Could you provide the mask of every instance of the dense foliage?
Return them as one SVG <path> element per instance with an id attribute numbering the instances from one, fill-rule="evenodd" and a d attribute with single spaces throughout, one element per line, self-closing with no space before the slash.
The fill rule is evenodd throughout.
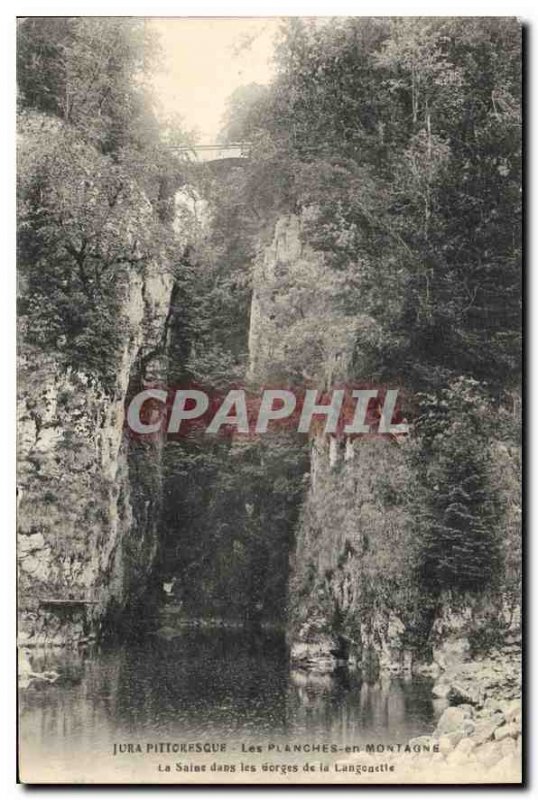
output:
<path id="1" fill-rule="evenodd" d="M 113 386 L 119 352 L 120 314 L 130 271 L 142 273 L 146 264 L 152 260 L 175 272 L 180 266 L 182 252 L 171 228 L 174 192 L 181 180 L 181 167 L 163 147 L 155 115 L 140 76 L 154 49 L 138 19 L 78 18 L 27 18 L 19 24 L 18 59 L 19 104 L 19 226 L 18 247 L 19 269 L 23 286 L 20 309 L 27 342 L 57 354 L 65 364 L 84 369 L 87 373 Z"/>
<path id="2" fill-rule="evenodd" d="M 382 336 L 357 341 L 357 370 L 361 379 L 373 372 L 390 377 L 405 370 L 407 383 L 440 386 L 451 375 L 468 374 L 485 379 L 500 392 L 519 377 L 520 303 L 521 149 L 521 34 L 518 22 L 504 19 L 351 19 L 324 23 L 293 20 L 286 27 L 279 50 L 280 72 L 265 102 L 265 117 L 261 114 L 259 93 L 253 100 L 253 120 L 248 119 L 241 102 L 238 111 L 256 156 L 250 190 L 267 211 L 286 204 L 288 210 L 309 208 L 308 242 L 324 253 L 337 281 L 344 270 L 347 282 L 340 289 L 342 306 L 348 314 L 370 314 L 383 328 Z"/>
<path id="3" fill-rule="evenodd" d="M 275 309 L 278 333 L 276 372 L 327 380 L 327 340 L 346 352 L 347 379 L 395 381 L 417 397 L 409 411 L 417 423 L 409 453 L 416 479 L 408 494 L 415 555 L 415 579 L 425 591 L 481 592 L 508 580 L 506 536 L 514 546 L 513 509 L 519 507 L 519 495 L 511 476 L 509 494 L 501 488 L 495 464 L 499 446 L 512 453 L 517 452 L 517 404 L 521 367 L 521 33 L 519 23 L 511 19 L 351 18 L 326 21 L 291 20 L 284 26 L 278 50 L 278 74 L 267 93 L 253 87 L 232 97 L 227 123 L 230 138 L 251 140 L 253 159 L 243 187 L 251 208 L 267 221 L 285 213 L 299 214 L 304 243 L 322 256 L 322 261 L 301 262 L 265 288 L 268 296 L 280 292 Z M 505 475 L 518 471 L 513 459 Z"/>

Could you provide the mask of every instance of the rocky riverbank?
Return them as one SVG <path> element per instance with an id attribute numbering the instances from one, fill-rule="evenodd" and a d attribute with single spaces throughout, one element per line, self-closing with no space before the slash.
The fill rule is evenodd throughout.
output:
<path id="1" fill-rule="evenodd" d="M 466 662 L 444 673 L 431 690 L 441 708 L 445 706 L 432 733 L 412 739 L 403 752 L 363 753 L 341 763 L 361 767 L 362 781 L 379 782 L 379 774 L 375 772 L 375 766 L 382 762 L 394 767 L 394 771 L 386 771 L 388 782 L 447 783 L 463 782 L 476 783 L 520 783 L 522 778 L 522 724 L 520 660 L 514 656 L 502 660 L 493 657 Z"/>

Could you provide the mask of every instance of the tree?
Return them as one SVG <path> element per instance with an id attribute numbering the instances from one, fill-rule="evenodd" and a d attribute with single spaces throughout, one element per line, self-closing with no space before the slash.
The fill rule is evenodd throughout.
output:
<path id="1" fill-rule="evenodd" d="M 249 142 L 252 135 L 260 128 L 264 121 L 269 91 L 268 87 L 256 83 L 252 83 L 237 88 L 229 97 L 227 103 L 227 108 L 223 122 L 223 126 L 218 138 L 224 143 Z"/>
<path id="2" fill-rule="evenodd" d="M 464 373 L 492 382 L 499 393 L 506 382 L 518 380 L 520 335 L 520 140 L 521 34 L 517 21 L 504 19 L 476 20 L 466 27 L 460 19 L 362 19 L 354 18 L 316 24 L 293 19 L 286 27 L 279 47 L 279 72 L 265 99 L 265 111 L 256 115 L 258 128 L 249 127 L 252 143 L 252 180 L 245 181 L 250 205 L 267 216 L 308 209 L 310 224 L 306 236 L 334 268 L 362 275 L 346 298 L 346 307 L 373 316 L 384 333 L 368 342 L 357 340 L 358 366 L 392 379 L 404 370 L 417 388 L 444 384 L 448 377 Z M 359 354 L 369 351 L 367 361 Z"/>
<path id="3" fill-rule="evenodd" d="M 83 369 L 109 386 L 114 382 L 121 351 L 122 320 L 120 312 L 131 273 L 142 273 L 150 261 L 159 261 L 164 268 L 178 275 L 185 239 L 172 229 L 174 193 L 182 179 L 182 166 L 161 144 L 157 125 L 139 78 L 141 68 L 150 62 L 150 46 L 142 23 L 136 19 L 82 18 L 27 18 L 19 24 L 19 86 L 20 90 L 18 199 L 19 205 L 18 259 L 23 288 L 20 301 L 21 325 L 26 342 L 55 353 L 61 363 Z"/>
<path id="4" fill-rule="evenodd" d="M 19 23 L 17 56 L 18 60 L 17 74 L 21 106 L 53 114 L 78 130 L 84 138 L 106 152 L 113 152 L 130 145 L 143 146 L 155 140 L 159 129 L 143 84 L 139 79 L 144 69 L 148 71 L 154 59 L 156 43 L 149 35 L 143 20 L 132 18 L 87 17 L 59 18 L 28 17 Z"/>
<path id="5" fill-rule="evenodd" d="M 502 547 L 496 522 L 501 512 L 501 504 L 494 491 L 491 474 L 492 466 L 489 445 L 492 423 L 492 407 L 475 381 L 460 379 L 442 392 L 426 396 L 422 400 L 422 412 L 417 424 L 420 436 L 419 465 L 422 487 L 416 515 L 422 535 L 418 551 L 418 568 L 420 584 L 433 594 L 448 590 L 477 593 L 493 588 L 502 576 Z"/>

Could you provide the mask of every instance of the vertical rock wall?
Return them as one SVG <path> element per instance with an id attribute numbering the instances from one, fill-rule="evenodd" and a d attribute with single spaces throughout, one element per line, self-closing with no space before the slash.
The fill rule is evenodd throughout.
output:
<path id="1" fill-rule="evenodd" d="M 386 439 L 357 440 L 353 443 L 320 437 L 312 443 L 311 480 L 297 531 L 291 594 L 290 620 L 293 658 L 306 666 L 311 665 L 331 667 L 340 659 L 379 666 L 398 673 L 409 666 L 412 648 L 418 644 L 420 629 L 412 638 L 410 626 L 428 622 L 417 617 L 416 603 L 409 586 L 410 522 L 404 501 L 406 488 L 412 478 L 402 450 L 405 446 Z"/>
<path id="2" fill-rule="evenodd" d="M 55 358 L 21 342 L 19 347 L 18 540 L 19 635 L 20 644 L 73 644 L 97 634 L 105 616 L 113 610 L 119 612 L 143 597 L 157 547 L 160 510 L 160 441 L 137 444 L 124 431 L 124 405 L 129 387 L 136 389 L 157 378 L 166 335 L 172 280 L 157 264 L 148 265 L 142 274 L 129 269 L 117 277 L 122 300 L 121 341 L 115 385 L 106 391 L 82 372 L 61 369 Z"/>

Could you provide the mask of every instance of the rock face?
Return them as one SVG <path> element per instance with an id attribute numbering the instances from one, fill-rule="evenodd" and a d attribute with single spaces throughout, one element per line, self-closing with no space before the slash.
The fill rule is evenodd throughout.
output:
<path id="1" fill-rule="evenodd" d="M 408 487 L 416 480 L 406 449 L 413 444 L 405 439 L 363 438 L 353 440 L 341 434 L 326 436 L 320 429 L 310 440 L 310 471 L 295 540 L 289 595 L 291 654 L 297 667 L 330 671 L 342 657 L 366 669 L 374 668 L 396 673 L 418 671 L 436 676 L 449 674 L 450 682 L 437 687 L 437 695 L 455 703 L 479 704 L 484 698 L 473 688 L 456 681 L 458 669 L 469 662 L 485 643 L 491 648 L 489 630 L 495 628 L 500 653 L 519 653 L 519 618 L 517 589 L 492 597 L 421 597 L 412 577 L 410 558 L 417 539 L 406 498 Z M 366 316 L 344 317 L 325 287 L 331 283 L 323 257 L 308 244 L 309 211 L 280 217 L 275 226 L 272 238 L 255 265 L 249 342 L 250 378 L 264 383 L 277 381 L 295 367 L 299 380 L 323 390 L 344 384 L 357 370 L 357 346 L 364 330 L 372 331 L 376 323 Z M 498 489 L 501 493 L 508 474 L 515 476 L 515 460 L 505 453 L 504 476 L 499 476 Z M 516 517 L 504 521 L 515 527 Z"/>
<path id="2" fill-rule="evenodd" d="M 329 671 L 341 659 L 365 664 L 373 661 L 394 672 L 411 670 L 412 658 L 408 625 L 415 622 L 414 639 L 424 639 L 420 627 L 432 625 L 427 612 L 405 620 L 398 611 L 398 586 L 405 571 L 406 548 L 409 524 L 403 501 L 406 487 L 412 479 L 399 442 L 384 440 L 353 440 L 342 435 L 326 437 L 321 430 L 311 438 L 310 473 L 293 555 L 293 575 L 290 587 L 290 634 L 294 663 Z M 309 218 L 308 209 L 300 215 L 283 216 L 277 221 L 272 239 L 259 258 L 254 273 L 249 346 L 251 379 L 273 382 L 292 367 L 310 384 L 324 390 L 348 380 L 358 329 L 375 324 L 368 317 L 344 316 L 330 292 L 331 279 L 322 255 L 306 243 Z M 380 583 L 375 579 L 380 573 L 385 577 Z"/>
<path id="3" fill-rule="evenodd" d="M 118 290 L 121 294 L 121 350 L 117 355 L 116 384 L 106 390 L 81 372 L 61 369 L 54 357 L 21 343 L 19 350 L 18 533 L 19 616 L 19 643 L 28 645 L 77 643 L 96 634 L 107 614 L 134 606 L 147 589 L 147 579 L 156 552 L 160 502 L 160 463 L 161 443 L 158 438 L 149 443 L 135 443 L 124 430 L 124 404 L 129 391 L 135 391 L 158 376 L 166 335 L 172 280 L 157 264 L 149 264 L 142 273 L 128 270 L 118 277 Z"/>
<path id="4" fill-rule="evenodd" d="M 301 215 L 284 215 L 277 220 L 270 242 L 265 247 L 261 241 L 260 253 L 254 267 L 249 333 L 249 377 L 255 381 L 290 381 L 290 367 L 295 368 L 301 380 L 330 386 L 334 381 L 345 378 L 357 327 L 372 321 L 352 315 L 347 316 L 336 308 L 331 285 L 331 274 L 321 255 L 308 244 L 305 231 L 309 222 L 309 211 L 303 211 Z"/>
<path id="5" fill-rule="evenodd" d="M 409 671 L 412 665 L 411 640 L 409 626 L 413 620 L 418 624 L 422 621 L 397 612 L 398 582 L 404 571 L 406 529 L 407 517 L 400 498 L 409 477 L 399 446 L 385 440 L 365 440 L 355 443 L 353 457 L 346 460 L 344 443 L 337 442 L 337 459 L 330 461 L 330 443 L 319 438 L 312 443 L 311 464 L 311 484 L 306 497 L 297 533 L 291 593 L 292 635 L 300 642 L 310 642 L 321 634 L 341 636 L 349 643 L 349 658 L 366 668 L 378 666 L 394 673 Z M 393 544 L 387 549 L 387 536 Z M 375 575 L 384 575 L 377 581 Z M 394 593 L 390 597 L 390 584 Z M 391 502 L 386 499 L 390 492 Z"/>
<path id="6" fill-rule="evenodd" d="M 300 223 L 296 216 L 282 217 L 276 225 L 272 241 L 259 257 L 255 266 L 254 282 L 251 303 L 248 348 L 249 346 L 249 370 L 251 377 L 265 377 L 270 369 L 270 364 L 278 345 L 278 328 L 274 320 L 273 307 L 273 297 L 267 298 L 268 288 L 277 282 L 279 271 L 292 269 L 302 256 L 303 247 L 300 238 Z"/>

